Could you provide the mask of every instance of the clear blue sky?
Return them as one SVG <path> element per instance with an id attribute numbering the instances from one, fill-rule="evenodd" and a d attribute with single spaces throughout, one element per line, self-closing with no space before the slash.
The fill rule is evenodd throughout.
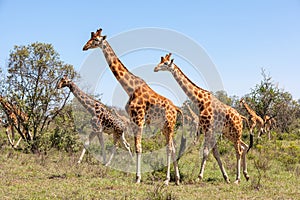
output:
<path id="1" fill-rule="evenodd" d="M 300 0 L 294 0 L 284 1 L 280 0 L 228 1 L 154 1 L 84 1 L 54 0 L 50 1 L 24 0 L 0 0 L 0 66 L 6 65 L 10 50 L 12 50 L 14 45 L 27 45 L 34 42 L 52 43 L 55 49 L 60 55 L 62 60 L 78 69 L 92 51 L 83 52 L 82 47 L 90 36 L 90 32 L 102 27 L 104 32 L 109 38 L 122 32 L 137 28 L 150 27 L 166 28 L 177 31 L 189 37 L 203 47 L 214 63 L 222 79 L 224 88 L 228 94 L 241 96 L 249 92 L 261 79 L 261 68 L 265 68 L 279 86 L 292 94 L 295 100 L 300 98 Z M 182 66 L 186 74 L 189 75 L 189 69 Z M 130 59 L 125 65 L 131 69 Z M 157 64 L 159 57 L 152 62 Z"/>

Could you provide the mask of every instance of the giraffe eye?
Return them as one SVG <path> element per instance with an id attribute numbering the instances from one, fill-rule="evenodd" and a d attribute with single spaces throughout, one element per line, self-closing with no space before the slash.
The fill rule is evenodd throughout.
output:
<path id="1" fill-rule="evenodd" d="M 164 62 L 165 65 L 168 65 L 168 62 Z"/>
<path id="2" fill-rule="evenodd" d="M 96 41 L 99 41 L 99 39 L 97 38 L 93 39 Z"/>

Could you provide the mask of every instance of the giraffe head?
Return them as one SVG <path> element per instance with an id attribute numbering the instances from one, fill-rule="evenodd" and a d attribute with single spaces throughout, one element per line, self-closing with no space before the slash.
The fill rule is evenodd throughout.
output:
<path id="1" fill-rule="evenodd" d="M 97 30 L 96 33 L 92 32 L 91 33 L 91 37 L 84 46 L 83 49 L 83 51 L 85 51 L 89 49 L 97 48 L 98 47 L 102 48 L 103 41 L 106 39 L 106 36 L 102 36 L 101 34 L 102 30 L 101 28 Z"/>
<path id="2" fill-rule="evenodd" d="M 172 54 L 170 52 L 168 55 L 167 53 L 165 57 L 161 57 L 161 60 L 159 64 L 154 68 L 154 72 L 163 71 L 172 71 L 174 69 L 173 60 L 175 59 L 171 59 L 170 61 L 170 58 Z"/>
<path id="3" fill-rule="evenodd" d="M 62 87 L 66 87 L 70 85 L 71 81 L 67 76 L 68 75 L 64 75 L 59 81 L 57 84 L 56 88 L 59 89 L 64 88 Z"/>

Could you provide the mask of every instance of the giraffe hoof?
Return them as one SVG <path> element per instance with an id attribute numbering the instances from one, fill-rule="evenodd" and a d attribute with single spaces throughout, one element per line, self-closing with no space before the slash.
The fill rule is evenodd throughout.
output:
<path id="1" fill-rule="evenodd" d="M 237 185 L 238 185 L 240 181 L 241 180 L 237 180 L 233 183 Z"/>
<path id="2" fill-rule="evenodd" d="M 168 186 L 169 184 L 169 180 L 165 180 L 164 183 L 164 185 Z"/>
<path id="3" fill-rule="evenodd" d="M 141 180 L 141 178 L 140 177 L 136 177 L 136 182 L 134 183 L 139 184 L 140 184 Z"/>
<path id="4" fill-rule="evenodd" d="M 246 181 L 249 181 L 250 177 L 249 175 L 245 175 Z"/>
<path id="5" fill-rule="evenodd" d="M 227 184 L 230 184 L 230 181 L 231 180 L 227 179 L 225 180 Z"/>
<path id="6" fill-rule="evenodd" d="M 194 181 L 198 183 L 199 182 L 202 180 L 202 177 L 199 177 Z"/>
<path id="7" fill-rule="evenodd" d="M 178 187 L 180 185 L 180 181 L 178 180 L 177 179 L 175 183 Z"/>

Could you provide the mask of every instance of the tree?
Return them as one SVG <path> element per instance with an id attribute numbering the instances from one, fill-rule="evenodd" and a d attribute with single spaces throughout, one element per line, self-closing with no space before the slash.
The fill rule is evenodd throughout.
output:
<path id="1" fill-rule="evenodd" d="M 254 87 L 249 94 L 244 97 L 251 108 L 255 110 L 257 114 L 263 118 L 263 117 L 267 115 L 273 118 L 277 121 L 276 125 L 280 132 L 290 132 L 289 127 L 292 123 L 297 117 L 297 113 L 299 112 L 299 103 L 293 100 L 292 96 L 290 93 L 278 88 L 278 84 L 274 83 L 271 76 L 267 74 L 263 68 L 262 73 L 263 78 L 261 82 Z"/>
<path id="2" fill-rule="evenodd" d="M 298 125 L 299 121 L 296 121 L 298 116 L 298 114 L 300 111 L 300 106 L 298 102 L 294 100 L 293 99 L 291 94 L 287 92 L 282 92 L 274 106 L 274 109 L 276 109 L 276 124 L 278 128 L 281 132 L 286 132 L 290 133 L 290 132 L 294 131 L 291 129 L 296 128 L 291 126 L 295 121 Z"/>
<path id="3" fill-rule="evenodd" d="M 234 97 L 229 97 L 226 91 L 222 90 L 218 91 L 217 90 L 214 94 L 214 96 L 218 99 L 223 103 L 229 106 L 232 106 L 234 101 Z"/>
<path id="4" fill-rule="evenodd" d="M 43 43 L 36 42 L 26 46 L 15 46 L 13 50 L 10 53 L 7 70 L 7 74 L 4 94 L 9 101 L 19 107 L 23 112 L 28 113 L 29 123 L 24 126 L 28 126 L 32 133 L 33 138 L 32 147 L 34 150 L 38 150 L 39 140 L 40 136 L 48 129 L 49 125 L 62 109 L 66 103 L 70 94 L 56 89 L 56 85 L 58 78 L 65 74 L 72 78 L 76 77 L 76 73 L 72 65 L 65 64 L 61 61 L 58 53 L 54 49 L 52 45 Z"/>

